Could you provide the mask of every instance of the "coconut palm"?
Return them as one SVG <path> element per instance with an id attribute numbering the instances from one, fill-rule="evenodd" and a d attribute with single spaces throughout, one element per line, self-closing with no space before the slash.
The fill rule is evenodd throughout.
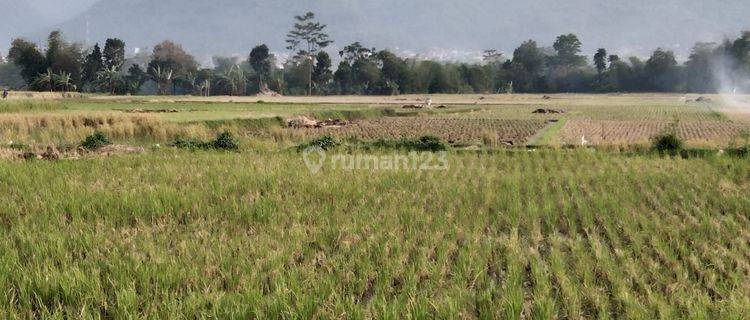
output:
<path id="1" fill-rule="evenodd" d="M 99 85 L 107 89 L 110 94 L 115 94 L 116 84 L 120 81 L 122 76 L 116 66 L 105 68 L 105 69 L 97 73 L 97 81 Z"/>
<path id="2" fill-rule="evenodd" d="M 162 69 L 160 65 L 156 67 L 151 69 L 149 74 L 152 80 L 156 82 L 158 87 L 158 94 L 162 95 L 166 95 L 171 84 L 173 79 L 173 71 L 170 69 Z"/>
<path id="3" fill-rule="evenodd" d="M 61 89 L 64 92 L 68 92 L 71 88 L 76 91 L 77 87 L 73 82 L 72 75 L 68 72 L 63 71 L 59 74 L 53 74 L 53 80 L 56 87 Z"/>

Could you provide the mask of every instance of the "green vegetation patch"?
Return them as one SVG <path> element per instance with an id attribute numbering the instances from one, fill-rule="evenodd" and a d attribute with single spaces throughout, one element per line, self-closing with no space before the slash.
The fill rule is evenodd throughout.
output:
<path id="1" fill-rule="evenodd" d="M 543 129 L 529 139 L 526 144 L 528 146 L 538 146 L 543 145 L 547 146 L 552 144 L 558 137 L 558 133 L 565 125 L 568 120 L 564 118 L 550 123 Z"/>
<path id="2" fill-rule="evenodd" d="M 417 139 L 397 139 L 393 140 L 385 139 L 380 139 L 372 141 L 367 141 L 354 138 L 346 139 L 342 141 L 333 138 L 329 136 L 324 136 L 301 144 L 296 147 L 297 151 L 303 151 L 311 147 L 316 147 L 325 150 L 330 150 L 339 147 L 346 147 L 350 149 L 370 150 L 385 149 L 390 149 L 414 151 L 423 151 L 430 152 L 445 151 L 449 149 L 448 145 L 438 137 L 430 136 L 424 136 Z"/>
<path id="3" fill-rule="evenodd" d="M 362 120 L 372 118 L 380 117 L 385 115 L 387 113 L 382 109 L 363 109 L 356 110 L 332 110 L 316 111 L 311 114 L 316 119 L 330 119 L 353 120 Z"/>
<path id="4" fill-rule="evenodd" d="M 82 147 L 88 150 L 96 150 L 111 144 L 111 143 L 108 137 L 102 133 L 97 131 L 93 135 L 87 136 L 81 144 Z"/>
<path id="5" fill-rule="evenodd" d="M 257 131 L 275 128 L 284 127 L 284 119 L 280 117 L 271 117 L 269 118 L 245 119 L 216 120 L 193 122 L 194 123 L 202 123 L 211 129 L 216 129 L 229 127 L 239 129 L 237 130 Z"/>
<path id="6" fill-rule="evenodd" d="M 0 101 L 0 113 L 12 113 L 35 112 L 67 110 L 68 106 L 58 101 L 50 100 L 19 100 L 17 101 Z"/>
<path id="7" fill-rule="evenodd" d="M 448 145 L 438 137 L 432 136 L 424 136 L 417 139 L 382 140 L 378 140 L 370 144 L 378 148 L 382 148 L 403 149 L 413 151 L 427 151 L 431 152 L 444 151 L 448 150 Z"/>
<path id="8" fill-rule="evenodd" d="M 169 146 L 177 148 L 188 149 L 210 149 L 219 150 L 236 151 L 239 149 L 239 145 L 230 132 L 224 131 L 216 136 L 215 140 L 207 141 L 202 141 L 196 138 L 185 139 L 183 138 L 178 138 L 168 144 Z"/>

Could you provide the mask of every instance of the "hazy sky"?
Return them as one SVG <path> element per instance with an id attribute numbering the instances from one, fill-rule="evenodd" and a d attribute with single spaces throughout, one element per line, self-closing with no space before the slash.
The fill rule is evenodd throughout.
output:
<path id="1" fill-rule="evenodd" d="M 16 0 L 19 1 L 25 1 L 30 5 L 36 9 L 39 13 L 44 14 L 46 18 L 55 23 L 61 22 L 68 19 L 72 16 L 85 10 L 86 9 L 98 0 Z"/>
<path id="2" fill-rule="evenodd" d="M 634 55 L 645 56 L 658 47 L 673 50 L 681 57 L 685 58 L 696 41 L 722 41 L 725 37 L 732 38 L 750 27 L 750 0 L 439 0 L 0 0 L 0 7 L 11 13 L 0 20 L 0 52 L 6 52 L 13 37 L 25 37 L 40 44 L 52 29 L 61 29 L 69 40 L 89 44 L 103 41 L 109 37 L 119 37 L 127 43 L 129 49 L 150 47 L 166 39 L 179 42 L 196 55 L 209 59 L 213 55 L 246 55 L 250 48 L 260 43 L 267 43 L 275 52 L 286 52 L 285 36 L 293 22 L 292 17 L 308 10 L 316 12 L 320 20 L 329 26 L 328 30 L 335 42 L 332 51 L 354 41 L 360 41 L 370 47 L 387 48 L 406 54 L 417 54 L 446 59 L 480 56 L 481 50 L 491 48 L 510 53 L 521 43 L 529 39 L 537 40 L 541 46 L 549 47 L 559 34 L 576 33 L 583 42 L 583 50 L 588 55 L 603 47 L 622 56 Z"/>

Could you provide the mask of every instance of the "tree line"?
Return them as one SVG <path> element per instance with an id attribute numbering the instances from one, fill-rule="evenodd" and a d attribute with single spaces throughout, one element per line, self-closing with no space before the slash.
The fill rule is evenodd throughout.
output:
<path id="1" fill-rule="evenodd" d="M 66 91 L 99 92 L 114 94 L 137 94 L 149 91 L 157 94 L 232 95 L 236 96 L 272 92 L 290 95 L 337 95 L 350 94 L 373 95 L 456 93 L 508 93 L 603 92 L 690 92 L 709 93 L 727 89 L 740 92 L 750 92 L 750 32 L 744 32 L 739 38 L 718 43 L 696 43 L 686 63 L 678 63 L 673 52 L 657 48 L 646 61 L 636 57 L 622 58 L 601 48 L 590 59 L 582 54 L 582 43 L 575 34 L 560 35 L 550 47 L 544 47 L 532 40 L 524 42 L 508 57 L 495 50 L 485 50 L 481 63 L 455 63 L 401 57 L 388 50 L 378 50 L 356 42 L 345 46 L 338 53 L 338 66 L 334 69 L 332 55 L 326 50 L 333 42 L 326 32 L 327 26 L 317 21 L 313 12 L 296 17 L 285 41 L 292 57 L 280 64 L 267 45 L 260 45 L 252 49 L 246 58 L 214 57 L 212 68 L 200 67 L 195 58 L 174 42 L 166 41 L 156 45 L 150 54 L 126 58 L 124 41 L 114 38 L 105 40 L 103 49 L 98 44 L 85 49 L 79 44 L 67 42 L 59 31 L 51 32 L 43 50 L 33 43 L 22 39 L 14 39 L 8 54 L 8 62 L 0 66 L 0 80 L 7 80 L 10 74 L 17 73 L 27 89 L 43 91 Z"/>

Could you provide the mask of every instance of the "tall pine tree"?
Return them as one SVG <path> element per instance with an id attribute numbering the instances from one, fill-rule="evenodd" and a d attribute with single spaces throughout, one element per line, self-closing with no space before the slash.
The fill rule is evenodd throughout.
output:
<path id="1" fill-rule="evenodd" d="M 98 73 L 103 70 L 104 66 L 102 54 L 101 50 L 97 42 L 92 50 L 92 52 L 86 56 L 83 67 L 83 81 L 87 84 L 96 81 Z"/>

